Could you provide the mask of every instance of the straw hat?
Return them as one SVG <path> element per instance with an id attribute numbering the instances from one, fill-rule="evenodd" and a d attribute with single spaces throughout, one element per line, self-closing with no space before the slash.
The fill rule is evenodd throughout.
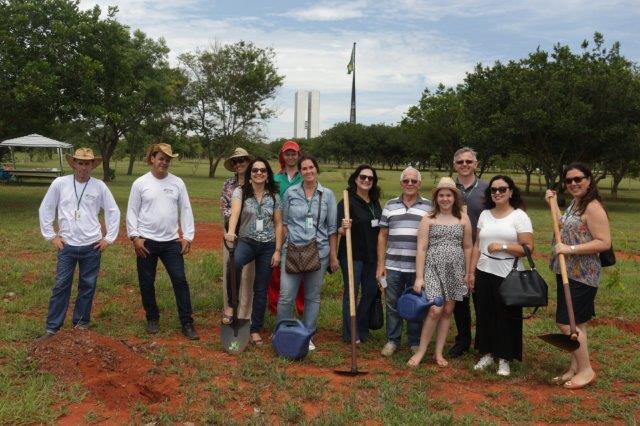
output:
<path id="1" fill-rule="evenodd" d="M 249 161 L 253 160 L 253 156 L 250 155 L 245 149 L 238 147 L 234 150 L 234 151 L 231 156 L 230 156 L 225 160 L 223 164 L 226 169 L 232 172 L 235 172 L 231 164 L 231 160 L 235 158 L 245 157 L 249 159 Z"/>
<path id="2" fill-rule="evenodd" d="M 164 143 L 151 144 L 147 149 L 147 154 L 146 158 L 148 164 L 151 164 L 151 157 L 158 152 L 161 152 L 171 158 L 175 158 L 179 156 L 179 154 L 175 154 L 172 152 L 172 148 L 170 144 Z"/>
<path id="3" fill-rule="evenodd" d="M 74 166 L 74 160 L 81 160 L 92 161 L 92 170 L 99 166 L 102 162 L 102 157 L 95 157 L 93 152 L 91 148 L 82 147 L 84 148 L 79 148 L 75 151 L 74 155 L 65 154 L 65 158 L 69 165 L 73 168 Z"/>
<path id="4" fill-rule="evenodd" d="M 454 180 L 450 177 L 442 177 L 435 188 L 433 188 L 432 193 L 434 196 L 439 190 L 444 189 L 449 189 L 455 192 L 457 192 L 457 187 Z"/>

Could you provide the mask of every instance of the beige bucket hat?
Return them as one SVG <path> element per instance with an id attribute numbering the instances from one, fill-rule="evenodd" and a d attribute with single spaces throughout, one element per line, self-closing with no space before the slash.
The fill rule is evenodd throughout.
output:
<path id="1" fill-rule="evenodd" d="M 235 172 L 231 164 L 231 160 L 235 158 L 245 157 L 249 159 L 249 161 L 253 160 L 254 157 L 248 153 L 245 149 L 238 147 L 237 147 L 231 155 L 225 160 L 223 164 L 226 169 L 232 172 Z"/>
<path id="2" fill-rule="evenodd" d="M 73 168 L 74 166 L 74 160 L 84 160 L 93 162 L 92 169 L 94 169 L 99 166 L 102 162 L 102 157 L 95 157 L 93 152 L 91 148 L 83 147 L 77 149 L 73 155 L 65 154 L 65 158 L 69 165 Z"/>

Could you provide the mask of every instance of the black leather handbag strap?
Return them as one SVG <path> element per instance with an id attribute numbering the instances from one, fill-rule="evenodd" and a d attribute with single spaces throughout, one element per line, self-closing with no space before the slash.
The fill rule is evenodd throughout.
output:
<path id="1" fill-rule="evenodd" d="M 528 246 L 524 244 L 521 244 L 522 247 L 529 264 L 529 268 L 532 270 L 536 270 L 536 267 L 532 257 L 531 252 Z M 519 257 L 515 257 L 513 262 L 512 269 L 513 271 L 517 270 L 518 262 L 520 259 Z"/>

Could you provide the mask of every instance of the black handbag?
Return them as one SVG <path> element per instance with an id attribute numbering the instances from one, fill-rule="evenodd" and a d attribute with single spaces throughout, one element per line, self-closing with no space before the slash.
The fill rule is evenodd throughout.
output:
<path id="1" fill-rule="evenodd" d="M 599 253 L 599 257 L 600 263 L 602 267 L 607 267 L 615 265 L 616 261 L 615 253 L 613 247 L 611 246 L 608 250 Z"/>
<path id="2" fill-rule="evenodd" d="M 521 271 L 517 270 L 519 258 L 515 258 L 511 271 L 502 282 L 499 288 L 499 294 L 505 306 L 514 307 L 535 307 L 536 309 L 529 317 L 534 314 L 538 307 L 548 305 L 548 288 L 547 284 L 537 271 L 529 249 L 526 245 L 522 245 L 526 256 L 528 260 L 530 269 Z"/>
<path id="3" fill-rule="evenodd" d="M 382 328 L 384 324 L 384 319 L 382 301 L 382 294 L 380 289 L 378 288 L 376 297 L 370 311 L 369 325 L 369 329 L 374 330 L 378 330 Z"/>

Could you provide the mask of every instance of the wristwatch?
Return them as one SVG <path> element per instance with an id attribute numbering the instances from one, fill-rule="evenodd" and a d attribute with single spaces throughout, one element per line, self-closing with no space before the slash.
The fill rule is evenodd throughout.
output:
<path id="1" fill-rule="evenodd" d="M 503 251 L 507 251 L 508 247 L 507 244 L 502 244 L 502 249 Z"/>

